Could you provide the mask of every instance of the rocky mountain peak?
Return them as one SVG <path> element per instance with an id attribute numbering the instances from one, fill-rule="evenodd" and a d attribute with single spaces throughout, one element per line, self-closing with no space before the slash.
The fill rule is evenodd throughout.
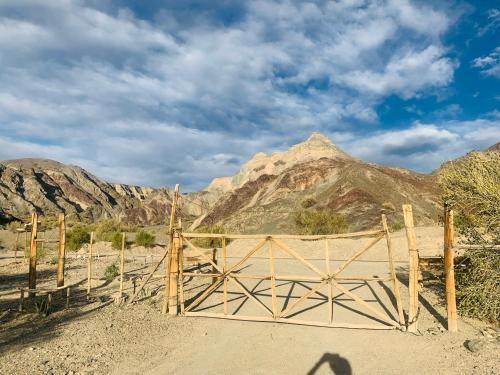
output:
<path id="1" fill-rule="evenodd" d="M 231 191 L 240 187 L 248 181 L 254 181 L 264 174 L 269 175 L 277 175 L 289 168 L 295 165 L 324 158 L 331 159 L 353 160 L 353 158 L 341 150 L 336 146 L 324 135 L 318 132 L 313 132 L 307 140 L 293 146 L 287 150 L 274 152 L 270 155 L 260 152 L 255 154 L 253 158 L 243 165 L 238 173 L 231 177 L 223 177 L 214 179 L 206 190 L 214 192 L 216 191 L 223 192 Z"/>

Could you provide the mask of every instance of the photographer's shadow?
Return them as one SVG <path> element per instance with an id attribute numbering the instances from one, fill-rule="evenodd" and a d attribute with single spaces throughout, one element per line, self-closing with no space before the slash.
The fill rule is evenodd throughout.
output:
<path id="1" fill-rule="evenodd" d="M 314 375 L 324 363 L 328 363 L 331 369 L 333 375 L 352 375 L 352 370 L 348 360 L 342 357 L 338 354 L 333 353 L 325 353 L 315 365 L 312 369 L 308 371 L 307 375 Z"/>

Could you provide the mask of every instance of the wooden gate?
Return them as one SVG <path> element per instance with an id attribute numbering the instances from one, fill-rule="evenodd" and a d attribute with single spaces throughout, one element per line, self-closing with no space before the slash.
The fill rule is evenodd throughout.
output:
<path id="1" fill-rule="evenodd" d="M 399 290 L 394 265 L 391 240 L 384 215 L 381 229 L 354 233 L 327 235 L 252 235 L 189 233 L 178 232 L 172 254 L 179 257 L 179 275 L 174 276 L 175 282 L 179 281 L 179 301 L 181 315 L 211 317 L 237 320 L 262 321 L 329 327 L 380 329 L 403 329 L 405 323 Z M 386 276 L 346 275 L 346 271 L 385 237 L 386 257 L 388 272 Z M 368 286 L 368 281 L 387 282 L 391 284 L 393 302 L 390 307 L 394 310 L 394 315 L 390 314 L 387 307 L 383 306 L 383 311 L 369 303 L 345 284 L 349 282 L 363 282 Z M 361 314 L 375 320 L 379 324 L 362 324 L 346 321 L 337 321 L 334 312 L 334 304 L 340 304 L 340 296 L 361 308 Z M 365 238 L 369 239 L 360 248 L 334 267 L 330 258 L 331 244 L 340 239 L 358 239 L 359 243 Z M 298 309 L 314 296 L 328 306 L 324 320 L 294 318 Z M 247 315 L 239 314 L 239 309 L 229 309 L 228 289 L 230 286 L 261 310 L 264 315 L 251 314 Z M 277 285 L 279 281 L 300 283 L 308 291 L 289 304 L 277 295 Z M 291 248 L 307 242 L 300 242 L 295 246 L 285 243 L 290 240 L 320 241 L 324 243 L 323 254 L 313 260 L 302 256 L 300 250 Z M 195 311 L 196 308 L 221 287 L 223 312 Z M 228 254 L 227 242 L 234 240 L 251 240 L 259 242 L 239 256 Z M 304 273 L 299 275 L 282 274 L 276 271 L 280 259 L 287 259 L 284 263 L 292 261 L 307 270 L 308 274 Z M 250 267 L 250 260 L 257 258 L 257 253 L 265 252 L 267 247 L 267 254 L 259 259 L 266 262 L 267 271 L 260 274 L 248 274 L 241 271 L 246 267 Z M 220 254 L 217 260 L 195 244 L 201 238 L 209 238 L 219 242 Z M 191 298 L 185 300 L 186 280 L 202 279 L 210 281 L 208 284 L 201 284 L 202 290 Z M 266 301 L 262 294 L 248 287 L 249 280 L 265 281 L 270 283 L 270 294 Z M 204 269 L 185 269 L 185 258 L 189 255 L 196 256 L 210 268 L 208 272 Z M 284 254 L 286 258 L 276 258 L 277 251 Z M 228 259 L 237 259 L 232 265 L 228 265 Z M 170 285 L 170 292 L 177 287 Z M 232 248 L 238 248 L 237 243 Z M 334 296 L 335 291 L 340 294 Z M 322 293 L 326 288 L 326 294 Z"/>

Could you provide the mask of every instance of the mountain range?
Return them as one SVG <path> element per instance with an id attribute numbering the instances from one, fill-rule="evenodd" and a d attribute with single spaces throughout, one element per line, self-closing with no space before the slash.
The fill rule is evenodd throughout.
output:
<path id="1" fill-rule="evenodd" d="M 201 226 L 222 224 L 230 230 L 249 233 L 258 232 L 289 232 L 294 230 L 294 214 L 307 203 L 308 209 L 328 210 L 345 216 L 352 230 L 368 228 L 380 223 L 380 213 L 385 213 L 394 225 L 402 222 L 401 204 L 412 203 L 416 222 L 421 225 L 437 222 L 441 209 L 437 179 L 439 170 L 429 174 L 418 173 L 406 169 L 389 167 L 356 159 L 341 150 L 322 134 L 314 133 L 305 142 L 295 145 L 286 151 L 269 154 L 259 153 L 241 167 L 235 176 L 216 178 L 202 191 L 180 196 L 179 211 L 183 220 L 193 230 Z M 15 220 L 23 220 L 35 211 L 42 215 L 51 215 L 64 211 L 70 220 L 96 220 L 106 217 L 118 218 L 126 222 L 144 225 L 164 224 L 170 211 L 173 189 L 143 187 L 105 182 L 80 167 L 42 159 L 19 159 L 0 161 L 0 225 Z M 489 149 L 498 150 L 499 143 Z"/>

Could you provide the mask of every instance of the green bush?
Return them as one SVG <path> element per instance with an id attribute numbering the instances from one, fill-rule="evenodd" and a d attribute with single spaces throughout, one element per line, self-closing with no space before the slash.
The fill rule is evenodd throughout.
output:
<path id="1" fill-rule="evenodd" d="M 497 251 L 487 246 L 500 244 L 500 153 L 493 151 L 482 153 L 472 153 L 455 162 L 446 164 L 441 172 L 439 182 L 443 192 L 443 202 L 455 211 L 455 227 L 465 244 L 482 245 L 481 249 L 468 249 L 464 254 L 464 261 L 467 267 L 456 269 L 457 304 L 460 312 L 465 315 L 495 322 L 500 321 L 500 258 Z"/>
<path id="2" fill-rule="evenodd" d="M 139 246 L 143 246 L 147 248 L 151 248 L 155 245 L 156 239 L 154 235 L 144 230 L 139 230 L 136 234 L 135 243 Z"/>
<path id="3" fill-rule="evenodd" d="M 195 246 L 203 248 L 214 248 L 222 246 L 222 240 L 218 238 L 197 238 L 192 241 Z M 197 229 L 197 232 L 201 233 L 222 234 L 228 233 L 225 227 L 221 225 L 215 225 L 213 226 L 204 226 Z M 226 245 L 230 242 L 226 239 Z"/>
<path id="4" fill-rule="evenodd" d="M 119 274 L 119 269 L 117 263 L 115 262 L 106 268 L 104 275 L 104 278 L 108 281 L 113 281 Z"/>
<path id="5" fill-rule="evenodd" d="M 80 224 L 75 224 L 70 231 L 67 232 L 66 237 L 66 248 L 71 251 L 76 251 L 80 249 L 84 245 L 90 243 L 90 234 L 86 225 Z"/>
<path id="6" fill-rule="evenodd" d="M 106 219 L 97 223 L 95 231 L 96 232 L 96 236 L 99 241 L 112 242 L 114 237 L 116 233 L 121 231 L 121 226 L 119 221 L 112 219 Z"/>
<path id="7" fill-rule="evenodd" d="M 345 218 L 341 215 L 325 211 L 302 210 L 295 214 L 295 222 L 297 229 L 300 234 L 309 235 L 334 234 L 347 232 L 348 224 Z"/>
<path id="8" fill-rule="evenodd" d="M 122 238 L 123 236 L 121 232 L 114 232 L 111 239 L 112 248 L 118 250 L 120 250 L 122 246 Z"/>

